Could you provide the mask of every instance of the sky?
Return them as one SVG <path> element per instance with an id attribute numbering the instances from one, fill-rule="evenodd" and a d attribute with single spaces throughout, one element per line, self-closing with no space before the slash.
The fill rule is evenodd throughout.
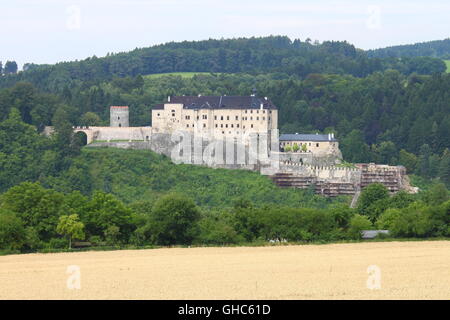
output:
<path id="1" fill-rule="evenodd" d="M 288 35 L 291 39 L 334 40 L 346 40 L 361 49 L 368 49 L 450 38 L 450 0 L 398 0 L 394 1 L 382 0 L 337 1 L 333 0 L 271 0 L 88 0 L 20 0 L 8 1 L 2 0 L 0 7 L 0 61 L 15 60 L 21 66 L 25 63 L 53 63 L 87 58 L 94 55 L 101 57 L 109 53 L 126 51 L 172 41 L 196 40 L 275 35 Z"/>

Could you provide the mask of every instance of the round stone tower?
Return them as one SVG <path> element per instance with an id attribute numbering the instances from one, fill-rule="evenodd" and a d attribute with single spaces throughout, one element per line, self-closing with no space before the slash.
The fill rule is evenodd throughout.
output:
<path id="1" fill-rule="evenodd" d="M 128 106 L 111 106 L 110 109 L 110 127 L 129 127 L 129 110 Z"/>

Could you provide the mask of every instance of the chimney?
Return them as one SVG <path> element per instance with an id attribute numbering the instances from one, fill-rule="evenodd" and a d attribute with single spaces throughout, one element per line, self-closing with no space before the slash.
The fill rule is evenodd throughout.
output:
<path id="1" fill-rule="evenodd" d="M 331 140 L 331 136 L 332 137 L 330 132 L 328 135 L 328 140 Z"/>
<path id="2" fill-rule="evenodd" d="M 168 96 L 168 102 L 170 102 L 170 98 L 172 97 Z"/>
<path id="3" fill-rule="evenodd" d="M 267 101 L 269 99 L 266 97 L 263 98 Z"/>
<path id="4" fill-rule="evenodd" d="M 334 139 L 334 133 L 331 133 L 331 138 Z"/>

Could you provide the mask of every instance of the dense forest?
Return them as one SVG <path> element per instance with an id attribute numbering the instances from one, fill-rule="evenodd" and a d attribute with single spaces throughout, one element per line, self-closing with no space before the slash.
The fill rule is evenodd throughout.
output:
<path id="1" fill-rule="evenodd" d="M 392 58 L 415 57 L 432 57 L 446 59 L 450 59 L 450 37 L 449 39 L 424 42 L 408 45 L 402 45 L 372 50 L 368 50 L 367 53 L 369 57 L 384 58 Z"/>
<path id="2" fill-rule="evenodd" d="M 433 58 L 375 58 L 345 42 L 312 43 L 280 37 L 260 38 L 173 43 L 97 58 L 46 66 L 26 65 L 25 71 L 17 72 L 17 64 L 9 60 L 0 70 L 0 193 L 0 249 L 26 251 L 66 247 L 71 239 L 85 239 L 94 244 L 129 245 L 208 244 L 245 243 L 276 238 L 292 241 L 333 241 L 358 238 L 360 229 L 387 228 L 397 237 L 450 236 L 449 215 L 450 153 L 450 74 L 446 74 L 442 60 Z M 311 190 L 278 189 L 268 178 L 250 172 L 221 170 L 173 164 L 167 158 L 145 151 L 84 148 L 82 138 L 72 132 L 72 125 L 109 125 L 109 105 L 130 105 L 131 126 L 151 125 L 151 107 L 172 95 L 249 95 L 255 88 L 259 96 L 268 96 L 279 107 L 279 127 L 281 132 L 336 133 L 346 162 L 370 162 L 404 165 L 423 191 L 417 195 L 400 194 L 391 197 L 381 185 L 370 187 L 361 197 L 357 209 L 348 209 L 348 198 L 330 199 L 315 195 Z M 189 77 L 150 74 L 174 71 L 207 72 Z M 56 133 L 50 137 L 41 135 L 44 125 L 53 125 Z"/>
<path id="3" fill-rule="evenodd" d="M 23 66 L 25 71 L 0 78 L 0 87 L 9 87 L 20 81 L 31 82 L 39 89 L 60 94 L 66 86 L 78 85 L 87 81 L 101 81 L 110 80 L 114 77 L 120 77 L 172 72 L 209 72 L 232 73 L 250 73 L 255 74 L 280 72 L 300 77 L 304 77 L 312 73 L 347 74 L 359 77 L 364 77 L 374 72 L 394 69 L 406 75 L 414 73 L 423 74 L 443 73 L 446 69 L 445 63 L 440 59 L 428 57 L 419 57 L 399 59 L 395 58 L 371 58 L 363 51 L 346 42 L 330 41 L 312 43 L 309 39 L 302 41 L 281 36 L 272 36 L 261 38 L 244 38 L 225 40 L 211 40 L 173 43 L 138 49 L 126 53 L 110 54 L 104 58 L 91 57 L 81 61 L 59 63 L 55 65 L 35 65 L 29 63 Z"/>

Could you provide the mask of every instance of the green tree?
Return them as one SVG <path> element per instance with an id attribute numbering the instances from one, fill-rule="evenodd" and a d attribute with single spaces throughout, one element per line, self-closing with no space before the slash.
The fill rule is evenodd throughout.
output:
<path id="1" fill-rule="evenodd" d="M 402 214 L 402 210 L 394 208 L 390 208 L 385 211 L 385 212 L 381 214 L 376 222 L 376 225 L 378 229 L 386 230 L 390 230 L 391 229 L 393 225 L 395 220 Z"/>
<path id="2" fill-rule="evenodd" d="M 381 203 L 378 201 L 386 199 L 389 197 L 389 192 L 384 185 L 378 183 L 371 184 L 363 189 L 358 200 L 357 207 L 357 211 L 362 214 L 371 216 L 370 207 L 376 202 Z"/>
<path id="3" fill-rule="evenodd" d="M 8 61 L 5 63 L 4 70 L 4 74 L 16 74 L 18 70 L 18 67 L 16 62 L 14 61 Z"/>
<path id="4" fill-rule="evenodd" d="M 99 116 L 96 113 L 92 112 L 87 112 L 83 114 L 80 120 L 80 125 L 85 126 L 98 126 L 101 124 L 101 120 Z"/>
<path id="5" fill-rule="evenodd" d="M 442 156 L 439 166 L 439 176 L 440 180 L 450 187 L 450 150 L 446 148 Z"/>
<path id="6" fill-rule="evenodd" d="M 39 235 L 39 238 L 45 241 L 55 236 L 55 231 L 64 197 L 64 195 L 53 190 L 45 189 L 38 183 L 24 182 L 10 189 L 2 195 L 1 204 L 3 208 L 16 214 L 23 222 L 26 227 L 33 227 Z"/>
<path id="7" fill-rule="evenodd" d="M 394 236 L 401 237 L 422 237 L 429 236 L 433 226 L 430 219 L 429 215 L 427 213 L 428 208 L 422 204 L 416 202 L 406 208 L 402 210 L 402 214 L 399 215 L 392 221 L 390 230 Z"/>
<path id="8" fill-rule="evenodd" d="M 293 147 L 293 151 L 296 152 L 297 152 L 301 149 L 300 148 L 297 143 L 294 143 Z"/>
<path id="9" fill-rule="evenodd" d="M 170 194 L 163 197 L 156 202 L 149 220 L 152 237 L 156 243 L 165 245 L 182 244 L 190 244 L 197 236 L 199 232 L 198 222 L 200 218 L 200 213 L 194 202 L 190 199 L 180 195 L 174 194 Z"/>
<path id="10" fill-rule="evenodd" d="M 26 242 L 27 238 L 25 229 L 22 220 L 13 213 L 4 210 L 0 210 L 0 249 L 19 250 L 23 247 Z"/>
<path id="11" fill-rule="evenodd" d="M 349 162 L 366 162 L 370 160 L 370 150 L 369 146 L 365 143 L 363 135 L 360 130 L 352 130 L 349 134 L 342 139 L 341 146 L 342 152 L 345 160 Z"/>
<path id="12" fill-rule="evenodd" d="M 423 200 L 429 205 L 435 206 L 440 204 L 446 201 L 450 198 L 449 193 L 445 185 L 441 183 L 434 183 L 422 196 Z"/>
<path id="13" fill-rule="evenodd" d="M 72 239 L 78 239 L 83 240 L 85 236 L 84 231 L 84 225 L 79 219 L 78 214 L 74 214 L 70 215 L 64 215 L 59 217 L 59 221 L 57 226 L 56 231 L 60 234 L 67 237 L 69 242 L 69 249 L 71 249 L 72 243 Z"/>
<path id="14" fill-rule="evenodd" d="M 373 229 L 372 223 L 371 222 L 368 218 L 368 217 L 357 214 L 351 218 L 349 225 L 348 233 L 351 238 L 356 239 L 360 239 L 362 235 L 361 236 L 361 231 L 365 230 L 369 230 Z"/>
<path id="15" fill-rule="evenodd" d="M 113 195 L 97 191 L 95 191 L 90 201 L 86 204 L 85 211 L 81 215 L 81 220 L 86 224 L 86 231 L 89 236 L 99 236 L 104 238 L 108 233 L 108 229 L 111 231 L 114 229 L 109 229 L 112 226 L 119 228 L 119 233 L 116 233 L 118 238 L 126 243 L 136 227 L 133 224 L 134 219 L 132 210 L 127 207 Z"/>
<path id="16" fill-rule="evenodd" d="M 406 168 L 408 173 L 412 173 L 415 172 L 418 162 L 418 160 L 416 156 L 412 153 L 407 152 L 406 150 L 402 149 L 399 153 L 399 163 L 402 165 Z"/>

